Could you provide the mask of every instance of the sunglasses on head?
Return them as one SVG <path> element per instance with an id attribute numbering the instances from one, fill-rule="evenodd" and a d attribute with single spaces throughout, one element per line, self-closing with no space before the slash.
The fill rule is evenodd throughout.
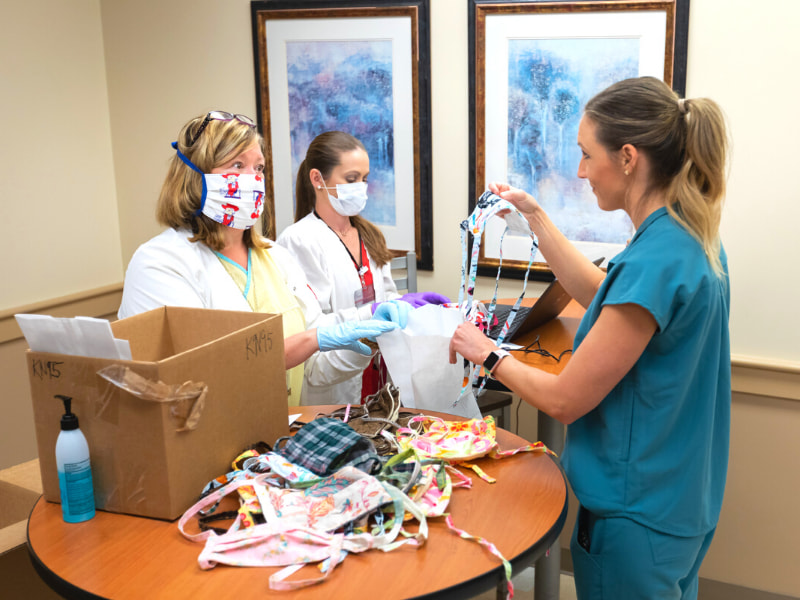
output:
<path id="1" fill-rule="evenodd" d="M 200 127 L 191 140 L 188 146 L 191 147 L 195 143 L 207 126 L 209 122 L 213 120 L 226 121 L 236 120 L 251 127 L 255 128 L 256 124 L 252 119 L 244 115 L 238 114 L 233 114 L 223 111 L 210 111 L 206 116 Z"/>

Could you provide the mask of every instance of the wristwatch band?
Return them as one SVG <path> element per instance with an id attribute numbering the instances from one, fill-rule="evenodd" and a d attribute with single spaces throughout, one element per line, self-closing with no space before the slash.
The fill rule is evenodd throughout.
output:
<path id="1" fill-rule="evenodd" d="M 511 355 L 507 350 L 498 349 L 491 352 L 483 362 L 483 367 L 491 374 L 492 372 L 500 362 L 504 358 Z"/>

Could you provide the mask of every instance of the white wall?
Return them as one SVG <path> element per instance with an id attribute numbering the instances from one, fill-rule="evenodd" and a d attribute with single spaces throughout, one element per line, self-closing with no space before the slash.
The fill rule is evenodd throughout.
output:
<path id="1" fill-rule="evenodd" d="M 726 206 L 723 214 L 722 237 L 728 253 L 732 284 L 732 349 L 735 354 L 800 362 L 800 312 L 795 308 L 800 285 L 796 260 L 800 253 L 800 235 L 796 232 L 800 218 L 800 186 L 797 180 L 796 142 L 800 136 L 800 124 L 796 109 L 800 85 L 795 74 L 800 55 L 797 27 L 800 22 L 800 3 L 793 0 L 691 0 L 687 95 L 692 96 L 710 96 L 720 103 L 729 118 L 733 144 L 733 153 Z"/>
<path id="2" fill-rule="evenodd" d="M 98 0 L 39 0 L 28 2 L 2 0 L 3 33 L 0 37 L 0 115 L 0 209 L 4 222 L 4 251 L 0 266 L 0 310 L 87 290 L 119 281 L 122 270 L 119 221 L 115 189 L 105 65 Z"/>

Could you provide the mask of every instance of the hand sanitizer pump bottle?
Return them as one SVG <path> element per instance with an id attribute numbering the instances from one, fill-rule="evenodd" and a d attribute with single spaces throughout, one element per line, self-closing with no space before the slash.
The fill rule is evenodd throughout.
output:
<path id="1" fill-rule="evenodd" d="M 61 430 L 56 443 L 56 457 L 63 518 L 65 522 L 76 523 L 88 520 L 95 516 L 95 505 L 88 443 L 80 430 L 77 416 L 71 412 L 71 398 L 63 395 L 55 395 L 64 402 L 65 412 L 61 419 Z"/>

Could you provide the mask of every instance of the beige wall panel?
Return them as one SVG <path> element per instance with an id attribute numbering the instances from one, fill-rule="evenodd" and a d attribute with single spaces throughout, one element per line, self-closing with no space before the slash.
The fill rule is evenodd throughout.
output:
<path id="1" fill-rule="evenodd" d="M 152 0 L 120 1 L 102 1 L 102 18 L 108 74 L 108 91 L 114 143 L 114 162 L 117 176 L 123 261 L 126 266 L 136 248 L 161 230 L 155 219 L 156 202 L 166 173 L 167 161 L 175 154 L 170 145 L 176 138 L 181 127 L 192 117 L 216 109 L 256 116 L 255 82 L 249 0 L 231 0 L 224 3 L 212 0 Z"/>
<path id="2" fill-rule="evenodd" d="M 38 0 L 34 2 L 3 2 L 4 33 L 0 38 L 0 79 L 3 89 L 0 99 L 0 125 L 3 142 L 0 146 L 0 209 L 5 219 L 4 256 L 0 264 L 0 310 L 118 282 L 122 272 L 102 34 L 98 0 Z"/>
<path id="3" fill-rule="evenodd" d="M 735 393 L 732 409 L 732 439 L 726 493 L 717 533 L 701 570 L 701 576 L 742 586 L 793 596 L 800 590 L 800 572 L 796 567 L 797 541 L 800 537 L 800 520 L 797 516 L 797 500 L 800 495 L 800 480 L 797 476 L 797 458 L 800 454 L 800 402 Z"/>

